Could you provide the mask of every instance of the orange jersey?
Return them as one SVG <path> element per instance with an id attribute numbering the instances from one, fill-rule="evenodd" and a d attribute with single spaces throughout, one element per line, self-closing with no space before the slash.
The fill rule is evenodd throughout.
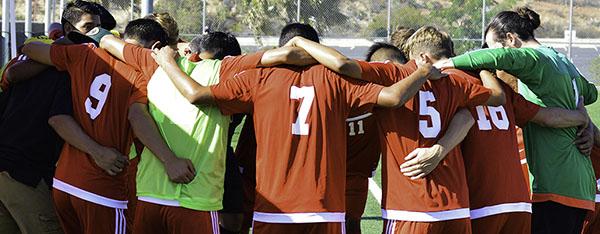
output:
<path id="1" fill-rule="evenodd" d="M 375 117 L 372 113 L 368 112 L 360 115 L 352 115 L 346 120 L 347 136 L 347 175 L 357 175 L 365 177 L 370 177 L 372 173 L 376 168 L 381 154 L 378 131 Z"/>
<path id="2" fill-rule="evenodd" d="M 522 126 L 532 119 L 540 110 L 539 106 L 528 101 L 504 84 L 506 101 L 504 105 L 496 107 L 486 106 L 479 106 L 469 109 L 475 120 L 475 125 L 471 129 L 461 145 L 464 159 L 469 190 L 471 213 L 472 219 L 508 212 L 532 212 L 526 180 L 523 175 L 518 149 L 517 138 L 517 125 Z M 480 80 L 472 78 L 467 81 L 477 84 L 481 84 Z"/>
<path id="3" fill-rule="evenodd" d="M 257 142 L 256 167 L 256 195 L 254 220 L 262 222 L 304 223 L 325 222 L 343 222 L 345 208 L 346 146 L 346 134 L 345 121 L 351 110 L 367 111 L 375 104 L 382 87 L 353 80 L 346 80 L 321 65 L 299 68 L 269 68 L 248 70 L 239 74 L 234 78 L 212 87 L 212 92 L 223 113 L 228 114 L 252 112 Z"/>
<path id="4" fill-rule="evenodd" d="M 221 82 L 233 77 L 236 74 L 242 71 L 260 66 L 262 56 L 264 52 L 257 52 L 249 55 L 233 56 L 228 56 L 223 59 L 221 64 L 219 77 Z M 130 44 L 126 44 L 124 48 L 123 55 L 126 62 L 141 72 L 150 79 L 159 67 L 159 66 L 151 56 L 152 52 L 151 50 L 140 47 Z"/>
<path id="5" fill-rule="evenodd" d="M 7 90 L 9 86 L 9 82 L 6 76 L 6 72 L 5 71 L 11 66 L 20 61 L 24 61 L 27 60 L 27 56 L 23 54 L 21 54 L 16 57 L 10 60 L 6 65 L 3 71 L 2 72 L 2 76 L 0 80 L 0 92 L 5 91 Z"/>
<path id="6" fill-rule="evenodd" d="M 465 218 L 469 217 L 469 205 L 468 192 L 464 166 L 460 147 L 453 148 L 437 168 L 424 179 L 413 180 L 403 175 L 400 170 L 400 165 L 405 162 L 404 158 L 417 148 L 433 146 L 444 134 L 455 113 L 462 107 L 476 106 L 485 103 L 491 95 L 491 91 L 481 86 L 470 83 L 465 80 L 469 75 L 461 71 L 452 69 L 449 77 L 434 81 L 426 82 L 415 97 L 408 101 L 403 107 L 395 109 L 379 109 L 375 111 L 379 128 L 382 144 L 383 178 L 383 215 L 384 219 L 426 222 Z M 411 61 L 402 67 L 392 64 L 360 62 L 364 78 L 370 81 L 385 85 L 390 85 L 407 76 L 417 69 L 415 62 Z"/>
<path id="7" fill-rule="evenodd" d="M 82 45 L 52 45 L 51 50 L 51 57 L 53 63 L 59 71 L 68 71 L 71 79 L 73 110 L 73 117 L 81 126 L 85 133 L 101 145 L 116 149 L 124 155 L 128 155 L 132 140 L 132 130 L 127 117 L 129 108 L 134 102 L 147 103 L 146 90 L 147 80 L 132 68 L 109 55 L 105 50 L 84 44 Z M 54 188 L 78 197 L 85 200 L 109 207 L 125 209 L 127 202 L 127 170 L 122 172 L 115 176 L 110 176 L 96 164 L 92 158 L 70 144 L 65 144 L 58 163 L 54 183 Z"/>

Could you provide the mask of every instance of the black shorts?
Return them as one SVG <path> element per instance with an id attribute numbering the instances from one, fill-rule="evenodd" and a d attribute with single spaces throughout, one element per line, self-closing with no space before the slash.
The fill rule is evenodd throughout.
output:
<path id="1" fill-rule="evenodd" d="M 551 201 L 545 202 L 534 202 L 532 205 L 532 234 L 580 234 L 583 227 L 583 223 L 587 213 L 587 210 L 567 206 Z"/>
<path id="2" fill-rule="evenodd" d="M 226 213 L 243 213 L 243 197 L 242 176 L 239 168 L 239 164 L 236 159 L 233 152 L 232 148 L 228 147 L 227 155 L 226 160 L 226 168 L 224 182 L 223 209 L 219 212 Z"/>

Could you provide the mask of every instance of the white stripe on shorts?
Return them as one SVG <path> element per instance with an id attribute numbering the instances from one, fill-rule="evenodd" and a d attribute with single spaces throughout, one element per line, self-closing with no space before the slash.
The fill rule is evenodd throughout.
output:
<path id="1" fill-rule="evenodd" d="M 126 232 L 126 221 L 124 213 L 124 209 L 121 209 L 115 208 L 115 234 L 125 234 Z"/>
<path id="2" fill-rule="evenodd" d="M 213 229 L 213 234 L 220 234 L 220 231 L 218 219 L 218 213 L 215 211 L 210 211 L 212 227 Z"/>

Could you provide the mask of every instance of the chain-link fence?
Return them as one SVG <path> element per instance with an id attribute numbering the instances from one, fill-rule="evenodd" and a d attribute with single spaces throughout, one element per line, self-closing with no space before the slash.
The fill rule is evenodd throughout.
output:
<path id="1" fill-rule="evenodd" d="M 118 30 L 122 30 L 129 20 L 140 17 L 142 10 L 142 2 L 152 2 L 153 12 L 168 12 L 177 20 L 182 38 L 189 39 L 207 30 L 229 31 L 238 36 L 241 44 L 248 50 L 264 46 L 275 46 L 279 32 L 285 24 L 299 21 L 313 25 L 325 40 L 325 44 L 334 46 L 351 57 L 363 57 L 368 47 L 374 41 L 385 41 L 398 26 L 417 28 L 424 25 L 432 25 L 447 31 L 454 39 L 457 53 L 481 47 L 484 27 L 494 15 L 503 10 L 509 10 L 519 6 L 528 6 L 541 15 L 542 25 L 536 32 L 537 37 L 567 54 L 572 53 L 572 58 L 586 76 L 592 77 L 600 76 L 600 60 L 597 48 L 600 47 L 600 18 L 596 16 L 600 9 L 600 0 L 574 0 L 572 9 L 569 0 L 528 0 L 524 1 L 510 0 L 495 1 L 485 0 L 153 0 L 95 0 L 109 9 L 118 21 Z M 24 38 L 23 22 L 25 14 L 25 1 L 31 1 L 32 17 L 34 23 L 33 34 L 43 33 L 46 1 L 40 0 L 16 0 L 17 34 Z M 49 19 L 54 22 L 60 22 L 61 3 L 68 0 L 49 0 L 49 6 L 53 9 Z M 570 25 L 574 31 L 572 45 L 568 37 Z M 573 13 L 572 21 L 569 16 L 571 8 Z M 598 74 L 594 74 L 597 65 Z"/>

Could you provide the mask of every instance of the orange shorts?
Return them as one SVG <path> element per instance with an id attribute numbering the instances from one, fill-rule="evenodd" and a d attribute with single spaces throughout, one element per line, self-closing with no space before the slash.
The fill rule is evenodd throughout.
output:
<path id="1" fill-rule="evenodd" d="M 459 219 L 455 220 L 451 220 L 434 222 L 416 222 L 410 221 L 388 220 L 384 220 L 384 226 L 383 233 L 386 234 L 408 234 L 406 233 L 415 234 L 447 234 L 452 233 L 471 234 L 471 223 L 469 219 Z"/>
<path id="2" fill-rule="evenodd" d="M 584 224 L 582 234 L 589 234 L 600 233 L 600 203 L 596 203 L 595 210 L 595 212 L 589 212 L 589 213 L 584 222 Z"/>
<path id="3" fill-rule="evenodd" d="M 368 195 L 368 178 L 363 176 L 355 175 L 350 175 L 346 177 L 346 203 L 346 217 L 349 219 L 360 220 L 364 212 L 367 199 Z"/>
<path id="4" fill-rule="evenodd" d="M 124 209 L 118 209 L 104 206 L 83 200 L 59 190 L 53 189 L 53 200 L 55 205 L 59 220 L 65 234 L 104 234 L 108 233 L 125 234 L 127 230 Z"/>
<path id="5" fill-rule="evenodd" d="M 218 212 L 216 211 L 197 211 L 181 207 L 165 206 L 137 200 L 136 216 L 134 222 L 134 233 L 139 233 L 150 234 L 154 233 L 159 234 L 165 233 L 176 234 L 194 233 L 213 234 L 219 233 Z"/>
<path id="6" fill-rule="evenodd" d="M 337 223 L 266 223 L 255 221 L 254 220 L 252 230 L 253 228 L 252 234 L 271 234 L 275 233 L 294 234 L 345 234 L 345 226 L 343 222 Z"/>
<path id="7" fill-rule="evenodd" d="M 516 212 L 512 213 L 504 213 L 480 218 L 471 220 L 472 229 L 473 233 L 480 234 L 502 234 L 525 233 L 531 233 L 531 213 L 523 212 Z"/>
<path id="8" fill-rule="evenodd" d="M 136 182 L 137 166 L 139 163 L 140 157 L 138 156 L 131 160 L 127 170 L 128 170 L 127 180 L 128 188 L 128 200 L 127 209 L 125 213 L 128 229 L 129 234 L 132 228 L 135 215 L 135 210 L 137 201 L 136 188 Z"/>

